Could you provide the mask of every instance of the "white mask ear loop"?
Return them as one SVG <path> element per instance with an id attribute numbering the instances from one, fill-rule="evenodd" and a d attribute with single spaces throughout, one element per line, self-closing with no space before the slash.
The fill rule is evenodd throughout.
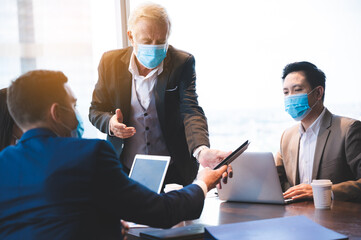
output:
<path id="1" fill-rule="evenodd" d="M 62 119 L 59 123 L 59 124 L 55 124 L 58 126 L 60 124 L 61 126 L 65 128 L 65 129 L 69 131 L 69 135 L 71 136 L 71 132 L 72 132 L 71 128 L 65 125 L 62 121 Z M 65 109 L 63 110 L 71 111 L 71 110 L 63 106 L 59 105 L 59 107 Z M 62 135 L 55 131 L 54 130 L 55 134 L 59 137 L 62 137 Z"/>
<path id="2" fill-rule="evenodd" d="M 56 131 L 54 128 L 53 131 L 58 137 L 65 137 L 63 135 L 58 133 L 59 127 L 59 125 L 65 128 L 69 131 L 70 131 L 70 128 L 65 125 L 64 123 L 60 122 L 57 124 L 56 125 L 56 129 L 57 127 Z"/>
<path id="3" fill-rule="evenodd" d="M 320 101 L 318 100 L 312 105 L 313 106 L 309 108 L 313 109 L 315 105 Z M 309 96 L 313 91 L 317 89 L 317 87 L 315 88 L 310 92 L 307 94 Z"/>
<path id="4" fill-rule="evenodd" d="M 306 94 L 309 95 L 315 90 L 317 89 L 315 88 L 308 93 Z"/>

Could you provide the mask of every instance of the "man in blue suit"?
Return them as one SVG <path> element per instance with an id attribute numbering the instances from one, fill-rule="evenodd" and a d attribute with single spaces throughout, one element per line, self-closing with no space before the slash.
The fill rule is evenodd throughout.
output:
<path id="1" fill-rule="evenodd" d="M 33 71 L 19 77 L 9 88 L 8 103 L 10 113 L 24 134 L 17 145 L 8 147 L 0 153 L 0 239 L 122 239 L 120 219 L 158 227 L 169 227 L 181 221 L 198 218 L 202 210 L 206 192 L 217 184 L 226 170 L 226 166 L 216 171 L 207 168 L 199 173 L 196 182 L 181 190 L 159 195 L 127 177 L 111 145 L 103 140 L 71 138 L 77 129 L 78 123 L 75 107 L 76 100 L 67 84 L 67 78 L 63 73 L 51 71 Z"/>

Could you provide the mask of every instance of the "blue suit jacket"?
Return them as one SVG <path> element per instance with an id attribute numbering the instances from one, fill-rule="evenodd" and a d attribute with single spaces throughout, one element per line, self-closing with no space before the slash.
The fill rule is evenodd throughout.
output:
<path id="1" fill-rule="evenodd" d="M 8 147 L 0 153 L 0 239 L 121 239 L 120 228 L 120 219 L 145 224 L 156 227 L 169 227 L 183 220 L 198 218 L 203 208 L 204 196 L 203 192 L 199 186 L 193 184 L 181 190 L 159 195 L 127 177 L 122 170 L 122 167 L 111 145 L 104 140 L 65 138 L 58 137 L 48 129 L 32 129 L 25 133 L 17 145 Z"/>

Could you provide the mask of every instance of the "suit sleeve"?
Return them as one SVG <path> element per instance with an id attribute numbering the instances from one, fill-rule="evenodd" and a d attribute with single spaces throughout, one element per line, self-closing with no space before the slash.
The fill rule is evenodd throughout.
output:
<path id="1" fill-rule="evenodd" d="M 113 114 L 114 109 L 109 92 L 108 91 L 108 87 L 110 86 L 105 77 L 105 72 L 106 70 L 104 62 L 104 54 L 98 66 L 98 81 L 95 86 L 93 93 L 91 105 L 89 111 L 89 119 L 91 123 L 103 133 L 108 133 L 110 119 L 114 113 Z"/>
<path id="2" fill-rule="evenodd" d="M 166 194 L 158 194 L 150 190 L 144 186 L 128 178 L 122 170 L 119 161 L 117 161 L 115 154 L 111 146 L 103 140 L 97 164 L 97 170 L 95 180 L 95 190 L 94 194 L 98 207 L 103 211 L 116 218 L 156 227 L 168 228 L 184 220 L 189 220 L 199 218 L 203 208 L 204 200 L 204 195 L 203 191 L 198 185 L 192 184 L 179 191 L 173 191 Z"/>
<path id="3" fill-rule="evenodd" d="M 335 199 L 338 200 L 354 201 L 361 202 L 361 121 L 355 121 L 349 128 L 346 135 L 345 144 L 345 151 L 347 163 L 349 166 L 355 177 L 355 181 L 348 181 L 333 185 L 332 190 L 334 194 Z"/>
<path id="4" fill-rule="evenodd" d="M 277 153 L 275 157 L 275 163 L 280 181 L 281 185 L 283 191 L 286 191 L 289 186 L 285 169 L 283 161 L 283 156 L 282 151 L 284 132 L 281 137 L 280 145 L 280 149 Z"/>
<path id="5" fill-rule="evenodd" d="M 190 153 L 193 153 L 193 150 L 199 146 L 202 145 L 210 146 L 209 141 L 208 127 L 206 118 L 203 110 L 198 104 L 196 89 L 195 59 L 191 54 L 186 61 L 183 68 L 180 84 L 180 110 L 182 115 L 185 128 L 185 132 L 189 150 Z"/>

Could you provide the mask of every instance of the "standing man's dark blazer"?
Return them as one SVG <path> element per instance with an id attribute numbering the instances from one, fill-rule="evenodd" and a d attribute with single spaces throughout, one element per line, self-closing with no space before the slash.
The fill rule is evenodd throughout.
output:
<path id="1" fill-rule="evenodd" d="M 354 201 L 361 202 L 361 122 L 354 119 L 333 115 L 327 109 L 322 119 L 317 139 L 312 174 L 312 179 L 330 179 L 333 184 L 332 189 L 335 199 L 340 200 Z M 300 142 L 299 123 L 284 132 L 281 139 L 280 150 L 276 157 L 276 164 L 284 190 L 295 185 L 300 184 L 298 166 L 299 146 Z"/>
<path id="2" fill-rule="evenodd" d="M 196 160 L 192 155 L 194 149 L 201 145 L 209 146 L 208 131 L 207 121 L 202 109 L 198 104 L 196 89 L 195 61 L 192 55 L 169 46 L 166 57 L 164 60 L 163 71 L 158 77 L 154 90 L 157 112 L 162 132 L 166 142 L 167 147 L 172 159 L 165 181 L 167 183 L 173 182 L 184 185 L 190 184 L 196 176 L 199 165 Z M 98 67 L 99 78 L 95 88 L 89 114 L 89 118 L 92 124 L 104 133 L 109 133 L 109 123 L 110 119 L 114 114 L 116 109 L 120 108 L 124 117 L 124 122 L 127 126 L 131 105 L 132 76 L 128 69 L 133 48 L 129 48 L 107 52 L 103 56 Z M 120 156 L 124 145 L 122 139 L 108 135 L 108 139 L 114 146 Z"/>
<path id="3" fill-rule="evenodd" d="M 131 221 L 157 227 L 169 227 L 181 221 L 198 218 L 202 211 L 204 199 L 204 192 L 198 185 L 192 184 L 181 190 L 159 195 L 127 177 L 110 143 L 104 140 L 68 138 L 58 137 L 50 130 L 43 128 L 28 130 L 22 137 L 17 145 L 5 148 L 0 154 L 0 239 L 16 240 L 21 239 L 33 240 L 65 239 L 69 240 L 92 239 L 106 240 L 111 239 L 122 239 L 120 229 L 120 219 Z"/>

